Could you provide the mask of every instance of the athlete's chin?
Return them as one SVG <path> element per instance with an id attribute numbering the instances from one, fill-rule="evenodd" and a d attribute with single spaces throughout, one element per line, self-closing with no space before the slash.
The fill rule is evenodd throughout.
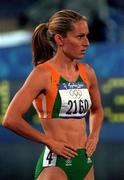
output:
<path id="1" fill-rule="evenodd" d="M 82 54 L 78 56 L 77 55 L 76 59 L 80 59 L 84 58 L 84 54 Z"/>

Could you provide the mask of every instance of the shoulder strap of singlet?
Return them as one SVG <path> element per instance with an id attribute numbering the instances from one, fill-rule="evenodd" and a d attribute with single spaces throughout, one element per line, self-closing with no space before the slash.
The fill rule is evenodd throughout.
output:
<path id="1" fill-rule="evenodd" d="M 86 74 L 86 68 L 87 64 L 84 63 L 82 64 L 78 62 L 77 64 L 79 69 L 79 72 L 81 77 L 84 81 L 85 82 L 88 89 L 90 88 L 90 82 Z"/>

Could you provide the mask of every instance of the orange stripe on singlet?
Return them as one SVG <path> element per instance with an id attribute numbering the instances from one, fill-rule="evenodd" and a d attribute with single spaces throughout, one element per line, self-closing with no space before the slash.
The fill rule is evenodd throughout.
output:
<path id="1" fill-rule="evenodd" d="M 46 68 L 50 71 L 51 77 L 52 78 L 51 87 L 47 92 L 45 95 L 43 95 L 39 96 L 36 100 L 35 98 L 35 107 L 39 114 L 40 118 L 51 118 L 52 116 L 53 109 L 54 105 L 58 90 L 58 85 L 60 76 L 59 75 L 54 69 L 53 67 L 52 69 L 52 65 L 45 63 L 47 64 L 41 64 L 38 66 L 42 66 Z M 44 110 L 43 103 L 45 103 L 44 107 L 45 105 L 46 107 L 46 112 L 44 112 Z"/>
<path id="2" fill-rule="evenodd" d="M 51 118 L 52 114 L 55 101 L 58 91 L 58 85 L 60 77 L 60 75 L 56 72 L 58 71 L 55 71 L 53 67 L 51 67 L 53 66 L 49 64 L 45 64 L 46 68 L 47 66 L 50 71 L 52 79 L 52 83 L 51 87 L 48 92 L 46 96 L 46 102 L 48 114 L 48 118 Z"/>
<path id="3" fill-rule="evenodd" d="M 78 66 L 80 77 L 81 75 L 82 81 L 83 79 L 89 91 L 90 85 L 90 84 L 89 80 L 86 75 L 86 64 L 82 64 L 78 62 L 77 63 Z"/>

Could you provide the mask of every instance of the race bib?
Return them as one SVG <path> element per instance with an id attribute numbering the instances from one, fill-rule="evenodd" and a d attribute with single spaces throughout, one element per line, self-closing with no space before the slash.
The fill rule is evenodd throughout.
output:
<path id="1" fill-rule="evenodd" d="M 45 149 L 43 160 L 43 167 L 54 166 L 56 165 L 57 157 L 58 156 L 54 153 L 46 146 Z"/>
<path id="2" fill-rule="evenodd" d="M 61 107 L 59 115 L 59 117 L 77 117 L 81 118 L 81 117 L 85 116 L 89 109 L 91 105 L 90 95 L 89 94 L 88 90 L 85 85 L 81 82 L 77 82 L 71 83 L 72 82 L 68 82 L 64 83 L 60 83 L 59 88 L 59 92 L 61 99 Z"/>

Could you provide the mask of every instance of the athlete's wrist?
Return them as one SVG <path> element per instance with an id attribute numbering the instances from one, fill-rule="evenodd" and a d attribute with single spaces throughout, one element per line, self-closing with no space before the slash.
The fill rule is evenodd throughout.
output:
<path id="1" fill-rule="evenodd" d="M 89 134 L 89 138 L 93 139 L 97 139 L 98 142 L 99 138 L 99 134 L 97 133 L 93 133 L 93 132 Z"/>
<path id="2" fill-rule="evenodd" d="M 51 143 L 51 139 L 48 135 L 44 134 L 42 134 L 41 143 L 42 143 L 47 146 L 49 146 Z"/>

